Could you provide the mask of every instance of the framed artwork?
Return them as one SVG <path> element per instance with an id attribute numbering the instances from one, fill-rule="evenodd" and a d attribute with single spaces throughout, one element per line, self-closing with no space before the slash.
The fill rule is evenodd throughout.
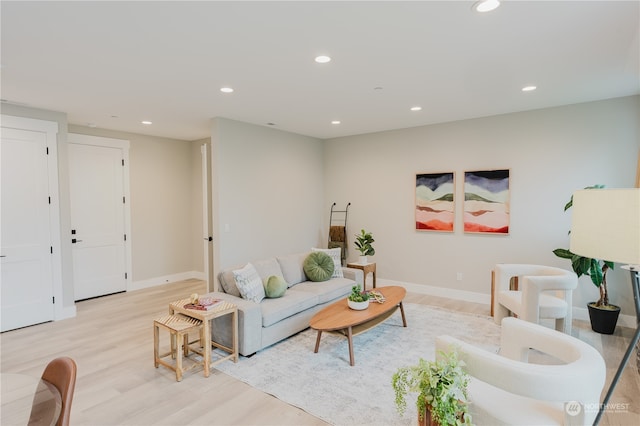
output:
<path id="1" fill-rule="evenodd" d="M 455 188 L 453 171 L 444 173 L 434 173 L 416 174 L 415 193 L 415 224 L 416 230 L 423 231 L 434 231 L 453 232 L 454 228 L 454 192 Z"/>
<path id="2" fill-rule="evenodd" d="M 510 212 L 509 198 L 510 200 L 509 179 L 510 170 L 493 170 L 465 172 L 464 181 L 464 231 L 472 233 L 509 234 Z"/>

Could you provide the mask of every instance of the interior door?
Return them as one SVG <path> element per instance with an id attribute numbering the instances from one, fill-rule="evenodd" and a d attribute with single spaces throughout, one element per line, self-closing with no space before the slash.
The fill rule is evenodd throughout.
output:
<path id="1" fill-rule="evenodd" d="M 126 290 L 125 231 L 125 210 L 123 154 L 121 149 L 103 146 L 69 143 L 69 168 L 73 258 L 75 301 L 124 291 Z"/>
<path id="2" fill-rule="evenodd" d="M 36 131 L 2 128 L 0 142 L 1 198 L 0 217 L 1 273 L 1 330 L 4 331 L 52 320 L 54 316 L 54 300 L 52 250 L 47 152 L 47 138 L 45 133 Z"/>

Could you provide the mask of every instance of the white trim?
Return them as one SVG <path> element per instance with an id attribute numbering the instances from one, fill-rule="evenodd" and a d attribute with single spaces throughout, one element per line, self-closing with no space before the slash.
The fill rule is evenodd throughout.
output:
<path id="1" fill-rule="evenodd" d="M 128 140 L 109 138 L 82 134 L 68 133 L 68 143 L 73 144 L 97 146 L 120 149 L 122 152 L 122 157 L 124 161 L 123 180 L 123 191 L 126 201 L 124 208 L 124 231 L 127 237 L 124 243 L 125 253 L 125 272 L 127 272 L 127 276 L 125 280 L 125 288 L 129 291 L 132 284 L 132 249 L 131 214 L 130 179 L 129 156 L 130 141 Z"/>
<path id="2" fill-rule="evenodd" d="M 180 273 L 157 277 L 145 280 L 136 281 L 132 282 L 130 287 L 129 287 L 128 291 L 133 291 L 152 287 L 174 282 L 192 279 L 204 280 L 205 278 L 203 271 L 188 271 Z"/>
<path id="3" fill-rule="evenodd" d="M 40 132 L 45 133 L 46 137 L 46 145 L 49 151 L 47 159 L 49 194 L 51 201 L 49 212 L 50 232 L 50 241 L 53 248 L 52 261 L 52 281 L 54 301 L 54 320 L 62 319 L 75 316 L 75 305 L 65 308 L 63 304 L 62 269 L 62 250 L 58 172 L 58 144 L 57 137 L 59 128 L 58 122 L 6 115 L 0 115 L 1 127 Z"/>
<path id="4" fill-rule="evenodd" d="M 395 281 L 386 279 L 377 279 L 377 282 L 383 285 L 392 285 L 401 286 L 413 293 L 429 295 L 476 303 L 490 305 L 490 295 L 486 294 L 435 286 Z"/>

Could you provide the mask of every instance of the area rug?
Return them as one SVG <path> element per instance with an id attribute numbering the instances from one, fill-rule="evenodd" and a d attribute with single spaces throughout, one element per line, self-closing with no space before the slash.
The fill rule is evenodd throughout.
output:
<path id="1" fill-rule="evenodd" d="M 299 408 L 333 425 L 413 425 L 416 421 L 416 410 L 411 401 L 403 417 L 396 412 L 391 381 L 393 373 L 401 366 L 416 364 L 419 358 L 435 359 L 435 338 L 440 335 L 449 335 L 495 352 L 499 345 L 500 328 L 487 316 L 466 314 L 415 304 L 405 303 L 405 310 L 408 326 L 404 329 L 399 311 L 386 321 L 378 326 L 354 337 L 355 366 L 350 366 L 347 339 L 343 336 L 331 333 L 323 333 L 318 354 L 313 352 L 317 334 L 316 330 L 308 329 L 259 352 L 250 358 L 242 357 L 238 363 L 223 363 L 216 366 L 219 370 L 258 389 Z"/>

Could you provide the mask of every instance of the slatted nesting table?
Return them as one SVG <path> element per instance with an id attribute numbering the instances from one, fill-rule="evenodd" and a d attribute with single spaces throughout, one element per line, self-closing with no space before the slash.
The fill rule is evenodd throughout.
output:
<path id="1" fill-rule="evenodd" d="M 176 312 L 203 321 L 202 339 L 201 343 L 204 349 L 202 354 L 204 361 L 204 374 L 207 378 L 210 373 L 210 368 L 224 361 L 231 359 L 236 363 L 238 360 L 238 316 L 237 306 L 231 303 L 224 301 L 219 304 L 211 310 L 204 310 L 188 309 L 183 306 L 192 302 L 189 298 L 169 303 L 169 313 L 173 314 Z M 211 327 L 211 320 L 228 314 L 232 314 L 232 333 L 233 337 L 232 342 L 232 347 L 230 348 L 212 340 Z M 212 362 L 211 357 L 212 345 L 230 354 L 220 358 Z"/>

